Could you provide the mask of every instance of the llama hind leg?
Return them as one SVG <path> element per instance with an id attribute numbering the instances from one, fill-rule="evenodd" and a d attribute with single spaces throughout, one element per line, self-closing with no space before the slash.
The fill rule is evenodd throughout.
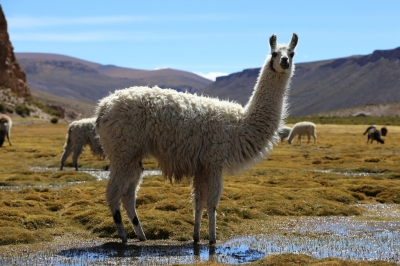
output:
<path id="1" fill-rule="evenodd" d="M 72 151 L 72 148 L 71 147 L 67 145 L 65 148 L 61 158 L 60 166 L 60 170 L 63 170 L 64 165 L 67 158 L 68 158 Z"/>
<path id="2" fill-rule="evenodd" d="M 134 227 L 136 234 L 141 241 L 145 241 L 146 237 L 141 226 L 138 216 L 136 212 L 136 195 L 142 181 L 142 167 L 140 162 L 137 167 L 133 170 L 133 174 L 129 181 L 130 181 L 127 192 L 122 195 L 122 202 L 125 209 Z"/>
<path id="3" fill-rule="evenodd" d="M 74 149 L 73 158 L 73 164 L 74 166 L 76 171 L 78 171 L 78 159 L 81 154 L 83 150 L 83 147 L 81 146 L 79 147 L 78 147 Z"/>
<path id="4" fill-rule="evenodd" d="M 126 173 L 130 173 L 124 169 L 116 168 L 110 163 L 110 176 L 106 191 L 106 200 L 111 211 L 113 219 L 116 225 L 119 237 L 120 237 L 123 243 L 127 243 L 127 236 L 123 225 L 120 208 L 120 200 L 122 196 L 127 190 L 129 186 L 129 180 L 126 176 Z"/>

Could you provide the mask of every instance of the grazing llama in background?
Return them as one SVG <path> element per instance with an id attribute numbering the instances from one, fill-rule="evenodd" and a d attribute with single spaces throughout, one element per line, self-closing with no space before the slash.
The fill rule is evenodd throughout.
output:
<path id="1" fill-rule="evenodd" d="M 381 132 L 375 127 L 377 126 L 371 126 L 366 129 L 366 130 L 363 134 L 363 135 L 367 134 L 367 144 L 370 140 L 371 145 L 373 142 L 373 140 L 375 140 L 380 143 L 383 144 L 384 144 L 384 140 L 382 140 L 381 136 Z"/>
<path id="2" fill-rule="evenodd" d="M 94 126 L 95 118 L 86 118 L 71 123 L 68 128 L 68 132 L 66 137 L 66 141 L 64 147 L 64 151 L 61 158 L 61 163 L 60 170 L 64 170 L 63 169 L 65 162 L 69 155 L 73 152 L 73 164 L 77 172 L 78 168 L 78 159 L 86 145 L 90 145 L 89 146 L 94 156 L 98 156 L 104 158 L 105 156 L 99 140 L 96 136 Z"/>
<path id="3" fill-rule="evenodd" d="M 299 122 L 294 125 L 287 139 L 287 143 L 291 144 L 293 139 L 297 134 L 298 136 L 298 140 L 297 142 L 301 144 L 301 139 L 302 135 L 307 135 L 308 138 L 307 145 L 310 141 L 310 136 L 313 136 L 315 145 L 317 137 L 316 134 L 316 126 L 314 123 L 305 121 L 303 122 Z"/>
<path id="4" fill-rule="evenodd" d="M 279 129 L 278 134 L 281 142 L 282 144 L 283 140 L 289 136 L 291 129 L 291 128 L 287 126 L 283 126 Z"/>
<path id="5" fill-rule="evenodd" d="M 12 124 L 12 121 L 10 117 L 4 114 L 0 114 L 0 147 L 2 146 L 4 142 L 6 137 L 10 146 L 12 146 L 11 142 L 10 141 L 10 136 Z"/>
<path id="6" fill-rule="evenodd" d="M 200 225 L 204 206 L 208 212 L 209 232 L 209 244 L 216 243 L 216 210 L 223 190 L 223 171 L 233 172 L 249 166 L 263 159 L 272 149 L 274 144 L 278 139 L 277 131 L 283 124 L 287 112 L 286 99 L 294 67 L 292 59 L 299 38 L 294 33 L 290 44 L 286 45 L 277 44 L 277 38 L 274 34 L 269 39 L 271 50 L 261 70 L 251 98 L 245 107 L 235 103 L 154 87 L 135 87 L 119 90 L 101 100 L 96 109 L 96 133 L 100 136 L 100 141 L 110 161 L 110 176 L 106 192 L 106 199 L 122 242 L 126 242 L 127 238 L 121 218 L 120 205 L 121 199 L 138 237 L 142 242 L 146 239 L 136 211 L 136 198 L 142 179 L 142 159 L 151 155 L 157 160 L 164 176 L 170 180 L 181 181 L 183 177 L 193 177 L 194 229 L 193 238 L 195 243 L 200 241 Z"/>

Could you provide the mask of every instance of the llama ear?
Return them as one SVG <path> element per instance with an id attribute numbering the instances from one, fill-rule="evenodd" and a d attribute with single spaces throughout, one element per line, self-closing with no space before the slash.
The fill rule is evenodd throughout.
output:
<path id="1" fill-rule="evenodd" d="M 294 49 L 296 46 L 298 42 L 298 35 L 295 33 L 293 33 L 292 39 L 289 45 L 290 50 L 291 49 Z"/>
<path id="2" fill-rule="evenodd" d="M 271 50 L 271 51 L 275 50 L 276 46 L 277 37 L 274 33 L 273 35 L 271 35 L 269 42 L 270 42 Z"/>

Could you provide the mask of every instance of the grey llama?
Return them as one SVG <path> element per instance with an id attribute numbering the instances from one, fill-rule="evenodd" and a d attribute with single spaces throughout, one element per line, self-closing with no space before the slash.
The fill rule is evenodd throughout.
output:
<path id="1" fill-rule="evenodd" d="M 310 141 L 310 136 L 313 136 L 314 140 L 314 144 L 315 144 L 317 139 L 316 130 L 316 126 L 314 123 L 305 121 L 303 122 L 299 122 L 295 124 L 290 132 L 287 141 L 290 145 L 291 144 L 293 139 L 296 135 L 298 136 L 298 140 L 297 142 L 301 144 L 301 139 L 302 135 L 307 135 L 308 138 L 307 145 Z"/>
<path id="2" fill-rule="evenodd" d="M 2 146 L 4 142 L 6 137 L 10 146 L 12 146 L 11 142 L 10 141 L 10 137 L 12 124 L 12 120 L 9 116 L 0 113 L 0 147 Z"/>
<path id="3" fill-rule="evenodd" d="M 70 123 L 68 128 L 68 132 L 66 137 L 66 141 L 64 147 L 64 151 L 61 158 L 60 167 L 62 171 L 66 160 L 71 153 L 73 153 L 73 164 L 77 172 L 78 170 L 78 159 L 82 152 L 84 147 L 88 145 L 92 151 L 93 155 L 103 158 L 105 157 L 105 155 L 98 138 L 96 136 L 94 126 L 96 118 L 86 118 Z"/>
<path id="4" fill-rule="evenodd" d="M 121 200 L 139 240 L 144 241 L 146 237 L 141 226 L 136 210 L 136 198 L 142 179 L 142 159 L 151 156 L 157 159 L 164 176 L 170 180 L 181 181 L 183 177 L 193 177 L 192 190 L 194 209 L 194 227 L 193 238 L 195 243 L 200 241 L 200 226 L 204 206 L 208 212 L 209 244 L 216 243 L 216 211 L 223 189 L 223 171 L 234 172 L 245 168 L 261 160 L 272 151 L 274 145 L 279 138 L 277 131 L 283 125 L 287 110 L 286 100 L 294 67 L 292 60 L 299 37 L 294 33 L 290 43 L 286 45 L 277 44 L 277 35 L 272 35 L 269 40 L 271 50 L 261 70 L 251 98 L 244 108 L 236 103 L 154 87 L 134 87 L 116 91 L 100 101 L 96 109 L 97 120 L 95 129 L 110 162 L 110 174 L 106 192 L 106 199 L 122 242 L 127 242 L 127 236 L 121 219 L 120 204 Z"/>

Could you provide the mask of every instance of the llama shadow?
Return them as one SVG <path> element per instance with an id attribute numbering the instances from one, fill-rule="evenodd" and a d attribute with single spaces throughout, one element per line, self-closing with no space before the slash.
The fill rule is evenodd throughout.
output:
<path id="1" fill-rule="evenodd" d="M 195 263 L 209 261 L 209 262 L 230 263 L 242 263 L 254 261 L 263 258 L 267 254 L 251 249 L 248 247 L 238 249 L 223 245 L 215 245 L 187 243 L 185 244 L 164 244 L 144 245 L 132 243 L 126 244 L 112 242 L 108 242 L 98 246 L 68 249 L 60 251 L 57 255 L 72 259 L 76 259 L 80 261 L 85 260 L 90 263 L 114 260 L 120 261 L 125 259 L 131 261 L 135 261 L 139 263 Z"/>

